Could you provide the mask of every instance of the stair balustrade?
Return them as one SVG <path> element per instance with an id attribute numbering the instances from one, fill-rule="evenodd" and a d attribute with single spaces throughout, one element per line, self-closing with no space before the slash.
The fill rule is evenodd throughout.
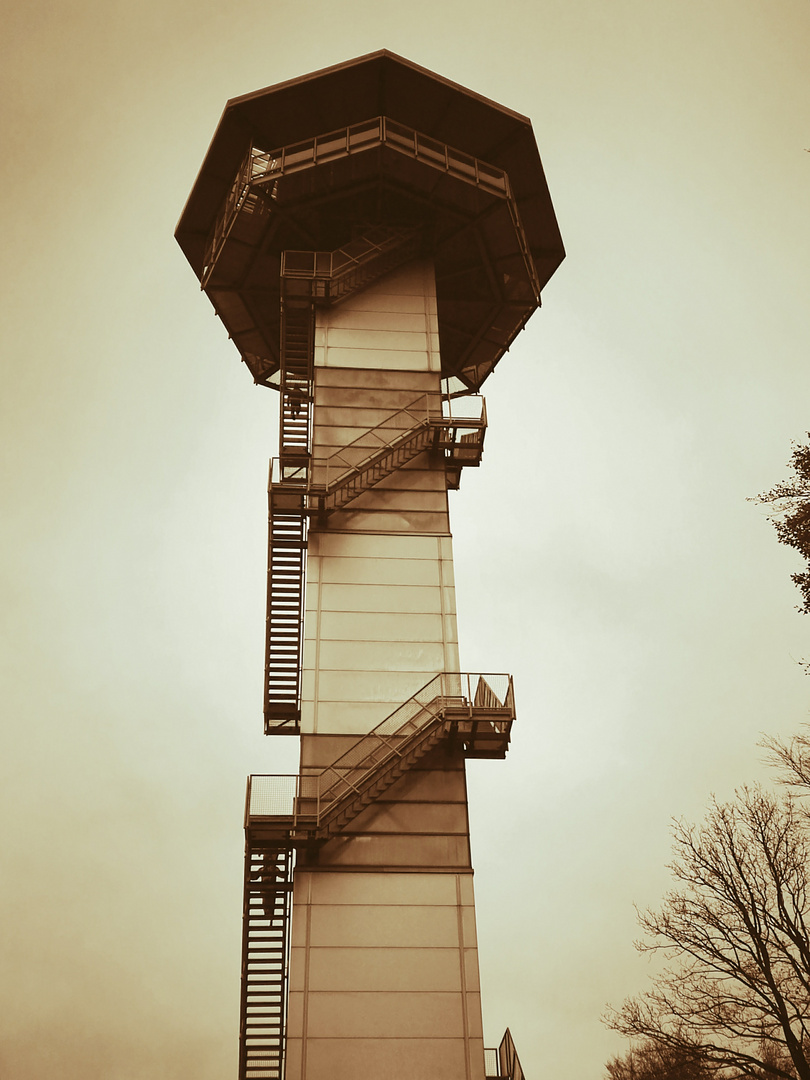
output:
<path id="1" fill-rule="evenodd" d="M 249 777 L 245 824 L 250 835 L 268 842 L 273 839 L 298 845 L 324 841 L 339 832 L 445 738 L 455 738 L 467 757 L 505 758 L 515 714 L 512 676 L 441 672 L 367 734 L 362 735 L 337 760 L 317 774 L 300 776 L 258 775 Z"/>
<path id="2" fill-rule="evenodd" d="M 392 270 L 417 257 L 421 243 L 421 230 L 408 228 L 381 225 L 367 228 L 350 242 L 333 251 L 286 251 L 282 253 L 281 272 L 283 277 L 309 283 L 309 296 L 318 304 L 334 304 L 365 288 Z"/>
<path id="3" fill-rule="evenodd" d="M 273 473 L 308 496 L 308 512 L 320 515 L 328 514 L 345 506 L 426 450 L 439 449 L 450 467 L 476 466 L 480 463 L 487 423 L 484 399 L 479 395 L 467 395 L 463 400 L 469 404 L 468 416 L 459 415 L 458 402 L 451 402 L 439 393 L 420 394 L 408 405 L 391 413 L 382 421 L 330 456 L 310 459 L 306 468 L 285 465 L 282 459 L 275 459 Z"/>
<path id="4" fill-rule="evenodd" d="M 525 1080 L 525 1075 L 520 1064 L 510 1031 L 508 1027 L 498 1048 L 484 1048 L 486 1080 Z"/>

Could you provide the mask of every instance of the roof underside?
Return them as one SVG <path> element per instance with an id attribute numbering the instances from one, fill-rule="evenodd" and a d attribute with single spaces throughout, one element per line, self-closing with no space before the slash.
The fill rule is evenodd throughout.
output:
<path id="1" fill-rule="evenodd" d="M 235 249 L 239 227 L 204 287 L 258 381 L 266 382 L 278 365 L 278 265 L 281 251 L 291 249 L 334 250 L 369 224 L 401 224 L 422 229 L 424 252 L 435 258 L 441 354 L 445 375 L 458 375 L 464 384 L 477 389 L 539 302 L 539 293 L 565 255 L 530 122 L 525 118 L 384 50 L 228 102 L 177 228 L 176 237 L 199 279 L 206 275 L 206 251 L 250 149 L 272 151 L 383 117 L 508 174 L 508 198 L 455 178 L 415 150 L 409 160 L 403 148 L 384 143 L 325 165 L 314 159 L 308 171 L 279 177 L 269 198 L 262 189 L 264 223 L 255 217 L 250 251 Z"/>

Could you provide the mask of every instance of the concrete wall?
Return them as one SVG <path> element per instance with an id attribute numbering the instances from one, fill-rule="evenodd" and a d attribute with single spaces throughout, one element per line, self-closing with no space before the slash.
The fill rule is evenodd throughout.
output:
<path id="1" fill-rule="evenodd" d="M 464 760 L 459 750 L 439 745 L 332 840 L 308 855 L 300 851 L 295 871 L 286 1077 L 292 1080 L 484 1080 L 484 1067 Z M 301 767 L 305 772 L 322 769 L 439 672 L 459 670 L 451 544 L 444 466 L 424 453 L 309 533 L 302 705 Z M 403 268 L 335 309 L 318 314 L 314 454 L 325 458 L 429 391 L 439 391 L 439 364 L 432 266 L 422 261 Z"/>
<path id="2" fill-rule="evenodd" d="M 483 1043 L 464 761 L 458 750 L 440 745 L 334 839 L 309 858 L 300 854 L 295 873 L 287 1080 L 341 1080 L 359 1075 L 391 1080 L 483 1080 Z M 332 759 L 346 739 L 321 736 L 304 738 L 306 765 L 314 768 Z"/>
<path id="3" fill-rule="evenodd" d="M 302 692 L 302 731 L 309 733 L 364 733 L 374 727 L 438 672 L 459 670 L 451 541 L 449 536 L 382 533 L 310 532 L 307 566 L 307 583 Z"/>
<path id="4" fill-rule="evenodd" d="M 483 1043 L 471 874 L 319 873 L 296 871 L 292 966 L 287 1051 L 287 1080 L 357 1080 L 357 1076 L 384 1080 L 483 1080 Z"/>
<path id="5" fill-rule="evenodd" d="M 326 529 L 309 529 L 302 697 L 302 732 L 362 733 L 371 729 L 438 672 L 459 670 L 452 557 L 444 466 L 424 453 L 332 516 Z M 318 312 L 313 452 L 315 458 L 328 458 L 395 413 L 439 390 L 440 375 L 432 267 L 419 261 L 396 272 L 336 308 Z M 414 426 L 409 414 L 396 419 L 403 429 Z"/>

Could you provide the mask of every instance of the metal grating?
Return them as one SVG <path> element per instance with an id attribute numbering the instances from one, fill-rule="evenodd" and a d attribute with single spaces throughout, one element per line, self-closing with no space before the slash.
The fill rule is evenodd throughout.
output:
<path id="1" fill-rule="evenodd" d="M 253 847 L 247 846 L 245 860 L 240 1030 L 239 1080 L 284 1080 L 285 1031 L 293 853 L 289 847 Z"/>

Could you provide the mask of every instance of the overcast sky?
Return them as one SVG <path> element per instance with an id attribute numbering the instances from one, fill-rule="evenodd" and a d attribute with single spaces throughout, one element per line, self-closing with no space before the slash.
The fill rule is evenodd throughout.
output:
<path id="1" fill-rule="evenodd" d="M 519 716 L 507 762 L 472 762 L 470 793 L 487 1044 L 510 1025 L 529 1080 L 595 1080 L 622 1042 L 598 1021 L 604 1006 L 645 987 L 648 967 L 633 951 L 634 905 L 656 904 L 666 886 L 671 816 L 700 817 L 708 797 L 760 776 L 760 733 L 789 733 L 808 718 L 810 683 L 795 661 L 810 654 L 810 620 L 795 613 L 797 557 L 779 547 L 762 509 L 745 500 L 784 476 L 791 443 L 810 429 L 810 92 L 810 5 L 804 0 L 410 0 L 275 0 L 271 2 L 6 0 L 0 15 L 2 278 L 2 744 L 0 748 L 0 1074 L 32 1080 L 219 1080 L 236 1075 L 244 775 L 295 767 L 290 743 L 261 737 L 267 460 L 275 447 L 276 396 L 254 386 L 171 235 L 227 98 L 385 47 L 531 117 L 568 254 L 531 323 L 485 386 L 490 424 L 484 463 L 451 498 L 463 668 L 514 672 Z"/>

